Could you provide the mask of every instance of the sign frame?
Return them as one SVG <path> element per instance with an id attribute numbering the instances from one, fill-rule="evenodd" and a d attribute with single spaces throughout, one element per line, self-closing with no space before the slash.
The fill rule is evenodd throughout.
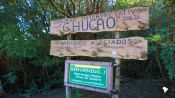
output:
<path id="1" fill-rule="evenodd" d="M 111 94 L 111 93 L 113 89 L 113 66 L 112 62 L 102 62 L 90 61 L 86 61 L 70 60 L 65 60 L 65 64 L 64 79 L 64 85 L 66 86 L 82 89 L 87 90 L 94 91 L 98 92 Z M 85 65 L 98 66 L 102 66 L 107 67 L 107 77 L 106 82 L 107 80 L 107 85 L 106 89 L 99 88 L 95 87 L 88 86 L 75 84 L 71 83 L 69 83 L 69 65 L 71 64 L 80 64 Z"/>

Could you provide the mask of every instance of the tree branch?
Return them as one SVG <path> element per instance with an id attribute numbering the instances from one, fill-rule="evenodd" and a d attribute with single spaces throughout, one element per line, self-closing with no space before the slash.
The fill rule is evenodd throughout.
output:
<path id="1" fill-rule="evenodd" d="M 101 5 L 100 3 L 99 8 L 99 9 L 101 13 L 101 9 L 105 2 L 107 2 L 107 0 L 102 0 Z"/>
<path id="2" fill-rule="evenodd" d="M 41 7 L 44 12 L 44 14 L 42 18 L 42 22 L 44 26 L 44 28 L 47 34 L 49 32 L 49 28 L 48 30 L 49 25 L 47 21 L 47 17 L 44 15 L 46 15 L 45 8 L 42 3 L 41 0 L 38 0 L 39 3 Z"/>
<path id="3" fill-rule="evenodd" d="M 66 8 L 71 18 L 73 15 L 69 7 L 69 4 L 66 4 Z"/>
<path id="4" fill-rule="evenodd" d="M 86 15 L 89 15 L 90 13 L 90 1 L 88 0 L 86 0 L 87 7 L 86 8 Z"/>
<path id="5" fill-rule="evenodd" d="M 60 13 L 70 18 L 71 16 L 58 8 L 53 2 L 52 0 L 47 0 L 50 2 L 51 6 L 52 6 Z"/>
<path id="6" fill-rule="evenodd" d="M 73 0 L 71 0 L 71 2 L 73 6 L 73 16 L 75 16 L 75 12 L 76 8 L 75 3 L 74 4 Z"/>
<path id="7" fill-rule="evenodd" d="M 100 5 L 99 1 L 97 1 L 96 8 L 96 13 L 99 13 L 100 11 Z"/>
<path id="8" fill-rule="evenodd" d="M 96 7 L 96 0 L 93 0 L 93 3 L 90 3 L 94 5 L 92 5 L 93 7 L 93 8 L 90 13 L 91 14 L 95 11 Z"/>

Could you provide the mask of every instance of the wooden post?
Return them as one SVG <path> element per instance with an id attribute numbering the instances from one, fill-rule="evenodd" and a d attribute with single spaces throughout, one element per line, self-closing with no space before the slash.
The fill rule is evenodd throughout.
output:
<path id="1" fill-rule="evenodd" d="M 71 88 L 68 86 L 67 85 L 65 90 L 66 92 L 66 98 L 70 98 L 71 94 Z M 71 40 L 71 34 L 69 35 L 67 35 L 67 40 Z M 69 60 L 72 58 L 70 57 L 65 58 L 68 60 Z"/>
<path id="2" fill-rule="evenodd" d="M 113 94 L 112 97 L 113 98 L 120 98 L 120 59 L 116 58 L 115 61 L 116 67 L 115 65 L 114 72 L 115 70 L 114 74 L 115 78 L 114 76 L 114 85 L 113 89 L 118 91 L 118 93 L 117 94 Z M 115 32 L 115 37 L 116 39 L 120 38 L 120 36 L 119 32 Z"/>

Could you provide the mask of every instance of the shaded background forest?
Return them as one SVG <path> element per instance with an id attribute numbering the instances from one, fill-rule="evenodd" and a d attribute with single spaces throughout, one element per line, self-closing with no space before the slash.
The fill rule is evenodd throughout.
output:
<path id="1" fill-rule="evenodd" d="M 132 60 L 122 60 L 121 65 L 121 80 L 129 77 L 135 79 L 158 79 L 167 83 L 171 82 L 175 77 L 175 0 L 0 0 L 0 81 L 0 85 L 4 92 L 8 94 L 13 93 L 26 93 L 30 94 L 43 91 L 50 90 L 61 87 L 63 87 L 64 61 L 66 58 L 55 57 L 49 55 L 50 45 L 50 40 L 58 39 L 66 39 L 66 36 L 61 37 L 50 35 L 50 20 L 56 19 L 60 19 L 66 17 L 75 17 L 110 11 L 129 8 L 134 7 L 145 7 L 145 6 L 150 8 L 150 27 L 148 30 L 136 31 L 128 31 L 120 33 L 121 38 L 136 36 L 140 36 L 146 38 L 149 43 L 148 56 L 148 60 L 144 61 Z M 101 39 L 114 38 L 114 32 L 106 32 L 98 34 L 73 34 L 71 39 Z M 115 61 L 111 58 L 102 58 L 80 57 L 72 57 L 72 59 L 83 60 L 108 61 Z"/>

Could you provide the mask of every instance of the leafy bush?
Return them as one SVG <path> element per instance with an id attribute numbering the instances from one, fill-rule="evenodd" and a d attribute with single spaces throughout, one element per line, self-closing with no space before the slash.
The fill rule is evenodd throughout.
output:
<path id="1" fill-rule="evenodd" d="M 160 54 L 162 59 L 165 66 L 168 71 L 168 74 L 171 79 L 175 78 L 175 41 L 171 42 L 169 44 L 163 43 L 162 46 L 162 50 L 161 54 Z"/>

